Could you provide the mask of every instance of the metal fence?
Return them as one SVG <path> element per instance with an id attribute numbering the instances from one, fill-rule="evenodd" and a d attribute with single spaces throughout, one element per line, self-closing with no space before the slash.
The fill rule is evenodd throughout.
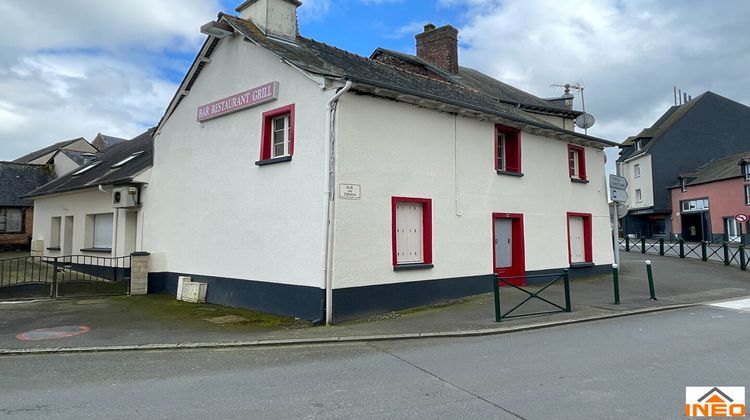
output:
<path id="1" fill-rule="evenodd" d="M 562 312 L 572 312 L 570 293 L 569 274 L 567 269 L 562 272 L 550 274 L 530 275 L 511 277 L 499 277 L 496 273 L 493 277 L 494 300 L 495 306 L 495 318 L 496 322 L 500 322 L 504 319 L 525 316 L 538 315 Z M 521 291 L 526 295 L 525 299 L 515 305 L 509 310 L 503 313 L 501 306 L 501 284 Z M 562 280 L 564 297 L 564 307 L 540 295 L 542 293 Z M 557 309 L 527 313 L 521 313 L 511 314 L 521 307 L 534 299 L 542 302 Z M 524 279 L 541 279 L 544 278 L 553 278 L 545 283 L 536 291 L 532 291 L 514 284 L 513 280 Z"/>
<path id="2" fill-rule="evenodd" d="M 673 256 L 681 258 L 686 258 L 699 259 L 703 261 L 709 261 L 720 262 L 727 266 L 735 266 L 746 272 L 750 259 L 750 255 L 743 244 L 737 244 L 725 242 L 719 245 L 710 243 L 706 241 L 698 242 L 686 242 L 682 239 L 672 242 L 668 242 L 663 239 L 654 240 L 654 239 L 649 240 L 644 237 L 632 240 L 628 236 L 619 241 L 619 247 L 627 252 L 638 252 L 644 254 L 649 254 L 665 256 Z"/>
<path id="3" fill-rule="evenodd" d="M 0 299 L 10 298 L 55 297 L 119 295 L 129 293 L 131 257 L 100 257 L 84 255 L 73 255 L 60 257 L 23 257 L 0 259 Z"/>

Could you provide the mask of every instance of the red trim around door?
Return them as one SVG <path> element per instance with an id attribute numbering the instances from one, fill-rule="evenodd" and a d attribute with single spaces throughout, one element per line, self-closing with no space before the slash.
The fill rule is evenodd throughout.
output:
<path id="1" fill-rule="evenodd" d="M 570 217 L 582 217 L 584 224 L 583 231 L 584 239 L 584 257 L 586 263 L 593 263 L 592 250 L 592 215 L 589 213 L 584 213 L 568 212 L 566 217 L 567 231 L 567 239 L 569 259 L 569 264 L 572 264 L 572 257 L 570 239 Z"/>
<path id="2" fill-rule="evenodd" d="M 492 268 L 493 272 L 501 276 L 515 277 L 525 275 L 525 252 L 524 229 L 524 219 L 523 214 L 517 213 L 493 213 L 492 216 Z M 512 252 L 513 256 L 512 267 L 499 269 L 495 267 L 496 256 L 495 247 L 495 219 L 511 219 L 512 223 L 511 232 L 513 237 L 512 241 L 513 245 Z M 518 286 L 525 286 L 525 278 L 519 278 L 510 282 Z"/>

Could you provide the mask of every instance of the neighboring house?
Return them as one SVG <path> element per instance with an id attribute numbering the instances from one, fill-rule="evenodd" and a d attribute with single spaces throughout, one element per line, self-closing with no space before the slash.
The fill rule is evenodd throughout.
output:
<path id="1" fill-rule="evenodd" d="M 734 216 L 750 213 L 750 150 L 712 161 L 693 172 L 680 174 L 677 185 L 671 186 L 672 218 L 672 230 L 686 240 L 693 241 L 712 241 L 745 242 L 750 225 L 737 222 Z"/>
<path id="2" fill-rule="evenodd" d="M 615 143 L 572 131 L 574 118 L 581 114 L 564 105 L 567 101 L 546 101 L 458 64 L 456 29 L 429 25 L 417 37 L 417 56 L 379 49 L 368 59 L 298 35 L 295 0 L 248 0 L 239 7 L 240 18 L 224 14 L 201 28 L 209 35 L 154 133 L 154 167 L 143 204 L 143 248 L 152 254 L 149 290 L 174 292 L 179 274 L 208 283 L 207 301 L 314 319 L 341 320 L 370 312 L 389 310 L 490 291 L 494 272 L 523 284 L 525 274 L 556 273 L 569 268 L 573 276 L 610 271 L 613 257 L 605 182 L 603 149 Z M 65 216 L 60 212 L 49 212 L 43 218 Z"/>
<path id="3" fill-rule="evenodd" d="M 11 250 L 29 250 L 31 237 L 33 229 L 33 220 L 34 214 L 32 201 L 21 197 L 38 187 L 48 182 L 54 177 L 52 169 L 49 165 L 28 164 L 11 162 L 0 162 L 0 251 Z"/>
<path id="4" fill-rule="evenodd" d="M 120 138 L 112 136 L 104 135 L 99 132 L 91 143 L 95 147 L 100 151 L 102 151 L 111 146 L 128 140 L 126 139 Z"/>
<path id="5" fill-rule="evenodd" d="M 128 255 L 140 248 L 140 235 L 138 227 L 141 223 L 140 205 L 145 193 L 142 187 L 148 180 L 153 157 L 152 129 L 129 141 L 119 143 L 108 148 L 95 160 L 74 171 L 56 179 L 29 193 L 26 197 L 34 200 L 35 210 L 33 239 L 44 242 L 45 256 L 87 255 L 108 257 Z"/>
<path id="6" fill-rule="evenodd" d="M 623 142 L 618 161 L 621 165 L 620 174 L 628 180 L 629 213 L 623 220 L 623 233 L 637 236 L 658 237 L 670 237 L 677 232 L 672 231 L 672 204 L 669 189 L 675 182 L 679 174 L 689 172 L 714 159 L 747 150 L 750 130 L 750 108 L 709 91 L 681 105 L 673 106 L 649 128 Z"/>
<path id="7" fill-rule="evenodd" d="M 28 154 L 15 160 L 16 163 L 22 163 L 46 165 L 50 165 L 53 167 L 55 176 L 59 177 L 75 169 L 89 159 L 94 159 L 99 151 L 84 138 L 78 138 L 70 140 L 59 142 Z"/>

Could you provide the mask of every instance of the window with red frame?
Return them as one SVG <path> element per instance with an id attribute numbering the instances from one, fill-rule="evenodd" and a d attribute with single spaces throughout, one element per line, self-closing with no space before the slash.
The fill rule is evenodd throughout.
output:
<path id="1" fill-rule="evenodd" d="M 395 270 L 401 267 L 409 267 L 432 268 L 432 211 L 430 199 L 402 197 L 392 197 L 392 261 Z"/>
<path id="2" fill-rule="evenodd" d="M 295 113 L 295 105 L 293 104 L 263 113 L 261 148 L 260 160 L 257 164 L 262 164 L 270 162 L 291 160 L 294 153 Z"/>
<path id="3" fill-rule="evenodd" d="M 585 150 L 583 147 L 574 145 L 568 145 L 568 165 L 570 178 L 574 180 L 586 180 Z"/>
<path id="4" fill-rule="evenodd" d="M 591 214 L 585 213 L 567 213 L 568 223 L 568 239 L 569 261 L 571 265 L 580 264 L 589 264 L 593 262 L 592 253 L 592 218 Z"/>
<path id="5" fill-rule="evenodd" d="M 521 174 L 521 147 L 520 138 L 521 140 L 520 130 L 513 128 L 500 125 L 496 125 L 495 130 L 495 168 L 498 173 L 502 173 Z"/>

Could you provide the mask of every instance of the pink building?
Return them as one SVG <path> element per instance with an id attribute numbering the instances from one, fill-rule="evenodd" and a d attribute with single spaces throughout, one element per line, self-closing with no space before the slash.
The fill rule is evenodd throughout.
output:
<path id="1" fill-rule="evenodd" d="M 714 160 L 703 166 L 694 173 L 680 173 L 678 185 L 671 187 L 672 216 L 671 220 L 673 232 L 688 241 L 743 242 L 749 237 L 750 224 L 738 222 L 734 217 L 740 214 L 750 214 L 750 151 Z"/>

